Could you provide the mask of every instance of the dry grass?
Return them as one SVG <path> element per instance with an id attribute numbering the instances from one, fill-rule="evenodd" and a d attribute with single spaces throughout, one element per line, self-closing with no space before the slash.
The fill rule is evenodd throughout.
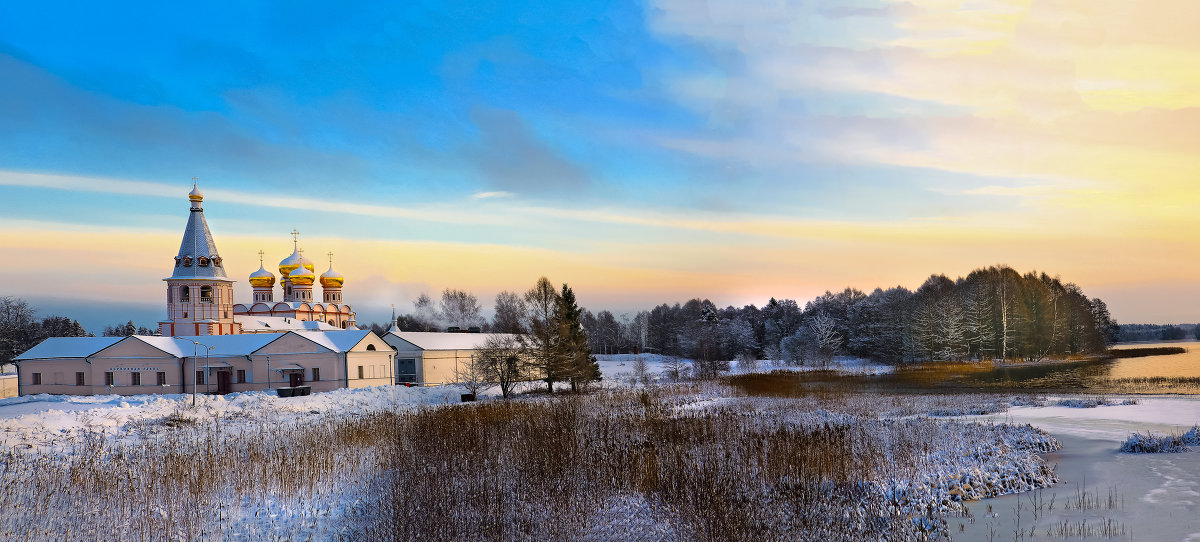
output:
<path id="1" fill-rule="evenodd" d="M 9 451 L 0 460 L 0 540 L 105 540 L 310 539 L 379 540 L 669 540 L 922 539 L 945 533 L 944 515 L 960 510 L 959 501 L 1045 486 L 1054 476 L 1033 453 L 1056 448 L 1053 439 L 1029 429 L 941 421 L 907 415 L 937 408 L 972 407 L 971 400 L 830 394 L 791 399 L 736 397 L 730 388 L 709 383 L 511 401 L 497 401 L 350 417 L 329 415 L 283 426 L 263 419 L 228 420 L 184 410 L 139 428 L 137 441 L 114 441 L 97 432 L 75 443 L 69 455 Z M 1015 471 L 988 471 L 988 466 L 1009 461 L 1018 466 Z"/>
<path id="2" fill-rule="evenodd" d="M 957 510 L 955 498 L 997 495 L 1007 489 L 963 477 L 967 464 L 1000 440 L 1001 427 L 936 422 L 925 418 L 897 421 L 837 414 L 794 400 L 731 400 L 701 409 L 679 404 L 678 389 L 651 389 L 545 401 L 513 402 L 421 411 L 412 415 L 398 439 L 386 485 L 388 495 L 356 525 L 356 537 L 375 540 L 464 539 L 641 540 L 645 526 L 612 521 L 603 511 L 631 500 L 644 504 L 656 521 L 656 540 L 919 539 L 944 529 L 943 514 Z M 948 466 L 959 469 L 960 478 L 934 489 L 932 480 Z M 1025 488 L 1045 471 L 1015 481 L 1009 490 Z M 822 406 L 852 411 L 856 406 L 825 400 Z"/>

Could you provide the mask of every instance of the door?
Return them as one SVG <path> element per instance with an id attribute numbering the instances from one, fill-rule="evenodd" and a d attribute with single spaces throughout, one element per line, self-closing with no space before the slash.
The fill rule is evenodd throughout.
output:
<path id="1" fill-rule="evenodd" d="M 217 374 L 217 394 L 222 395 L 230 393 L 232 390 L 232 373 L 228 371 L 219 371 Z"/>
<path id="2" fill-rule="evenodd" d="M 297 387 L 303 385 L 303 374 L 299 372 L 290 372 L 289 375 L 289 386 L 293 387 Z"/>

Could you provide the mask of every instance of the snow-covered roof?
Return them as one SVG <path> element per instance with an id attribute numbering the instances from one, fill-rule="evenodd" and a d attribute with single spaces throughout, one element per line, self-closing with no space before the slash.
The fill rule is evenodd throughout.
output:
<path id="1" fill-rule="evenodd" d="M 291 330 L 324 331 L 340 331 L 338 327 L 319 321 L 304 321 L 286 317 L 245 315 L 234 315 L 234 321 L 242 325 L 243 331 L 287 331 Z"/>
<path id="2" fill-rule="evenodd" d="M 358 344 L 369 334 L 374 333 L 369 330 L 356 330 L 316 331 L 292 331 L 296 334 L 306 338 L 331 350 L 337 352 L 343 352 L 348 351 Z"/>
<path id="3" fill-rule="evenodd" d="M 203 356 L 207 353 L 209 357 L 245 356 L 250 355 L 282 337 L 285 333 L 263 333 L 259 334 L 215 335 L 197 336 L 193 339 L 178 337 L 164 338 L 174 342 L 180 349 L 176 355 L 178 357 L 198 355 Z M 138 337 L 138 339 L 155 339 L 156 337 Z M 207 352 L 207 347 L 212 347 L 211 352 Z"/>
<path id="4" fill-rule="evenodd" d="M 385 341 L 395 346 L 393 337 L 403 340 L 423 350 L 470 350 L 479 348 L 490 338 L 500 336 L 511 336 L 510 334 L 488 333 L 462 333 L 440 332 L 409 332 L 391 331 L 383 337 Z"/>
<path id="5" fill-rule="evenodd" d="M 15 361 L 39 359 L 83 358 L 96 353 L 124 339 L 126 337 L 53 337 L 47 339 L 25 352 L 15 357 Z"/>

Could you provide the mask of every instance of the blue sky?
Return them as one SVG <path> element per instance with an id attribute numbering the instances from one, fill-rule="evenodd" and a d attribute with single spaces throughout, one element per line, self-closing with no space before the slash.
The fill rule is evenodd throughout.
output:
<path id="1" fill-rule="evenodd" d="M 226 260 L 252 271 L 258 246 L 281 260 L 293 227 L 345 264 L 348 296 L 370 321 L 426 291 L 468 287 L 487 302 L 500 289 L 523 290 L 541 274 L 573 284 L 589 307 L 629 310 L 703 295 L 723 304 L 761 303 L 771 296 L 801 299 L 840 287 L 916 286 L 930 273 L 962 274 L 996 262 L 1051 272 L 1109 300 L 1118 318 L 1136 321 L 1192 321 L 1200 290 L 1180 269 L 1169 243 L 1195 243 L 1175 234 L 1195 225 L 1187 206 L 1200 195 L 1177 171 L 1195 164 L 1197 143 L 1185 129 L 1197 114 L 1195 83 L 1170 63 L 1193 58 L 1200 45 L 1176 20 L 1187 3 L 1125 19 L 1078 2 L 1054 1 L 1056 11 L 1005 0 L 965 2 L 953 9 L 925 2 L 657 2 L 359 3 L 123 4 L 56 2 L 0 5 L 0 234 L 28 266 L 0 274 L 26 283 L 23 293 L 47 305 L 126 303 L 154 315 L 171 245 L 185 219 L 183 198 L 194 175 L 209 196 L 206 208 Z M 108 232 L 120 257 L 89 279 L 110 286 L 91 290 L 43 278 L 44 270 L 87 248 L 74 232 Z M 1052 32 L 1058 16 L 1089 32 Z M 155 238 L 133 246 L 120 240 L 145 234 Z M 1111 250 L 1123 271 L 1104 265 Z"/>

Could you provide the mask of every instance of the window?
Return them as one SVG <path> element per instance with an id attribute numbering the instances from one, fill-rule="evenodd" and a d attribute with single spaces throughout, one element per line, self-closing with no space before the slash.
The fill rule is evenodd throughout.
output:
<path id="1" fill-rule="evenodd" d="M 372 344 L 368 344 L 366 348 L 366 350 L 371 351 L 375 351 L 376 349 L 375 345 Z"/>
<path id="2" fill-rule="evenodd" d="M 320 372 L 319 368 L 315 367 L 311 368 L 312 374 L 311 380 L 314 381 L 319 381 L 320 379 Z"/>
<path id="3" fill-rule="evenodd" d="M 213 303 L 213 290 L 211 286 L 202 286 L 200 289 L 200 301 L 203 303 Z"/>
<path id="4" fill-rule="evenodd" d="M 196 378 L 195 382 L 197 385 L 201 385 L 205 383 L 204 375 L 204 371 L 196 371 Z"/>
<path id="5" fill-rule="evenodd" d="M 175 267 L 180 267 L 181 263 L 181 259 L 178 257 L 176 257 L 174 258 L 175 262 Z"/>
<path id="6" fill-rule="evenodd" d="M 222 260 L 220 257 L 216 257 L 212 259 L 212 262 L 214 266 L 219 267 L 221 266 Z"/>
<path id="7" fill-rule="evenodd" d="M 197 260 L 198 265 L 201 267 L 207 267 L 209 264 L 209 259 L 203 256 L 200 256 Z"/>
<path id="8" fill-rule="evenodd" d="M 85 372 L 76 372 L 76 386 L 85 386 Z"/>
<path id="9" fill-rule="evenodd" d="M 246 383 L 246 374 L 245 370 L 240 370 L 240 369 L 236 371 L 236 379 L 237 383 Z"/>
<path id="10" fill-rule="evenodd" d="M 358 366 L 357 367 L 357 371 L 358 379 L 363 379 L 364 377 L 364 366 L 360 365 Z"/>
<path id="11" fill-rule="evenodd" d="M 192 263 L 192 258 L 189 256 L 185 256 L 183 259 L 183 263 L 184 267 L 191 267 Z"/>
<path id="12" fill-rule="evenodd" d="M 180 286 L 180 301 L 184 303 L 190 302 L 190 288 L 187 286 Z"/>
<path id="13" fill-rule="evenodd" d="M 32 380 L 31 385 L 40 385 L 42 382 L 42 376 L 40 372 L 32 373 Z"/>
<path id="14" fill-rule="evenodd" d="M 131 385 L 136 386 L 141 386 L 141 372 L 132 372 L 131 375 Z"/>
<path id="15" fill-rule="evenodd" d="M 114 372 L 104 372 L 104 380 L 105 386 L 114 386 Z"/>
<path id="16" fill-rule="evenodd" d="M 167 384 L 166 379 L 166 372 L 156 372 L 157 377 L 156 380 L 157 385 L 161 386 L 165 386 Z"/>

